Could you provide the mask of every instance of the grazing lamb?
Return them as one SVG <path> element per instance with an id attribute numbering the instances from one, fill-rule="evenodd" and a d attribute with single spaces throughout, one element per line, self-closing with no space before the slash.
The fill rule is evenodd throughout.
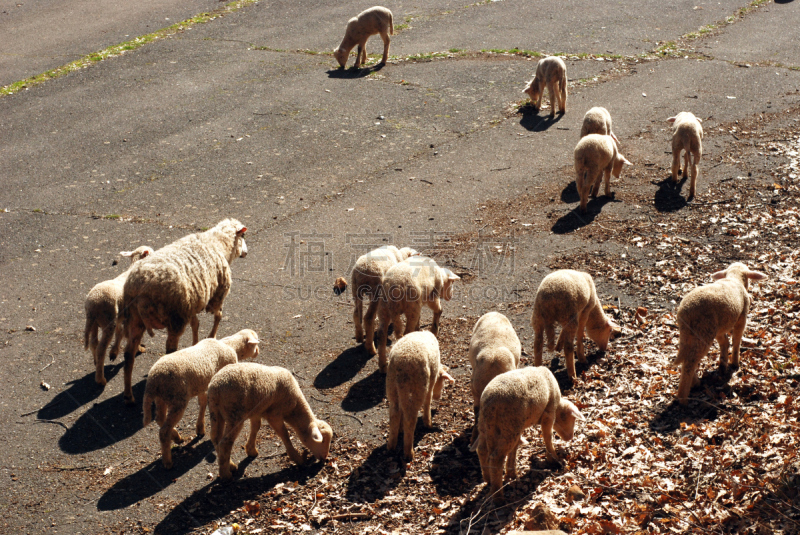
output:
<path id="1" fill-rule="evenodd" d="M 348 22 L 344 38 L 338 48 L 334 50 L 334 55 L 341 68 L 345 68 L 351 49 L 357 45 L 357 56 L 354 66 L 357 70 L 362 63 L 367 63 L 366 43 L 371 35 L 379 34 L 384 44 L 383 58 L 380 65 L 385 65 L 388 60 L 389 45 L 391 40 L 389 36 L 394 34 L 392 12 L 388 9 L 378 5 L 361 12 L 358 16 L 351 18 Z"/>
<path id="2" fill-rule="evenodd" d="M 558 270 L 546 276 L 540 284 L 534 302 L 531 322 L 534 332 L 534 365 L 542 366 L 543 333 L 546 333 L 548 350 L 554 350 L 554 323 L 559 323 L 562 328 L 555 350 L 559 351 L 563 348 L 566 359 L 566 367 L 570 377 L 576 378 L 574 359 L 574 342 L 577 334 L 577 352 L 580 362 L 586 362 L 583 340 L 584 330 L 603 352 L 607 347 L 612 332 L 617 332 L 621 329 L 606 316 L 596 293 L 596 289 L 592 277 L 587 273 L 570 270 Z"/>
<path id="3" fill-rule="evenodd" d="M 402 426 L 404 437 L 403 449 L 405 458 L 410 462 L 413 458 L 413 442 L 418 412 L 422 409 L 423 426 L 432 427 L 431 401 L 440 399 L 445 380 L 456 382 L 448 373 L 447 368 L 441 365 L 438 339 L 430 332 L 419 331 L 410 333 L 399 340 L 391 349 L 386 380 L 386 394 L 389 406 L 389 431 L 387 441 L 387 449 L 392 452 L 397 446 L 399 432 Z"/>
<path id="4" fill-rule="evenodd" d="M 187 324 L 191 323 L 194 332 L 199 322 L 196 316 L 203 310 L 214 314 L 214 322 L 209 338 L 215 337 L 222 315 L 222 307 L 231 285 L 230 264 L 236 257 L 246 257 L 247 249 L 244 239 L 246 227 L 234 219 L 227 219 L 205 232 L 186 236 L 160 249 L 142 261 L 136 263 L 130 270 L 124 285 L 123 310 L 126 339 L 124 376 L 125 380 L 124 396 L 126 404 L 134 404 L 131 383 L 135 354 L 145 330 L 152 334 L 153 329 L 167 329 L 166 353 L 171 353 L 177 350 L 179 340 Z"/>
<path id="5" fill-rule="evenodd" d="M 539 60 L 534 78 L 528 84 L 522 92 L 529 95 L 531 103 L 539 111 L 545 87 L 546 86 L 549 92 L 551 109 L 550 116 L 554 118 L 557 102 L 560 109 L 560 113 L 565 113 L 566 109 L 567 95 L 567 83 L 566 66 L 564 62 L 561 58 L 553 56 L 549 56 Z"/>
<path id="6" fill-rule="evenodd" d="M 502 373 L 513 370 L 519 367 L 521 355 L 521 343 L 511 323 L 506 316 L 498 312 L 488 312 L 479 319 L 474 327 L 468 352 L 469 361 L 472 368 L 471 386 L 473 401 L 475 424 L 473 430 L 471 442 L 474 444 L 478 437 L 478 424 L 480 408 L 480 398 L 486 386 L 493 378 Z"/>
<path id="7" fill-rule="evenodd" d="M 157 404 L 156 420 L 160 426 L 159 434 L 163 466 L 169 470 L 172 466 L 171 446 L 173 439 L 177 444 L 183 440 L 175 427 L 182 417 L 191 399 L 197 396 L 200 407 L 196 426 L 197 436 L 203 436 L 205 432 L 204 418 L 207 401 L 207 388 L 213 376 L 224 367 L 242 360 L 258 358 L 258 336 L 253 330 L 245 329 L 234 335 L 219 340 L 213 339 L 206 339 L 193 346 L 162 357 L 152 366 L 148 374 L 143 401 L 143 424 L 146 428 L 152 420 L 152 403 Z"/>
<path id="8" fill-rule="evenodd" d="M 113 279 L 96 284 L 87 295 L 85 302 L 86 320 L 84 334 L 84 349 L 88 349 L 92 353 L 96 369 L 95 382 L 103 386 L 107 383 L 104 373 L 105 353 L 113 337 L 114 341 L 109 355 L 110 361 L 116 359 L 123 334 L 123 322 L 119 314 L 122 304 L 123 288 L 129 269 Z M 141 246 L 133 251 L 126 251 L 120 252 L 121 256 L 130 258 L 131 265 L 153 253 L 153 249 L 147 246 Z"/>
<path id="9" fill-rule="evenodd" d="M 589 196 L 595 197 L 599 191 L 600 181 L 604 179 L 605 195 L 610 197 L 610 180 L 612 173 L 618 180 L 624 164 L 632 165 L 629 161 L 618 152 L 614 139 L 608 135 L 590 134 L 580 139 L 574 151 L 574 156 L 576 176 L 576 184 L 580 199 L 580 208 L 582 212 L 586 213 Z"/>
<path id="10" fill-rule="evenodd" d="M 580 137 L 582 138 L 590 134 L 610 135 L 618 145 L 619 142 L 612 130 L 612 121 L 611 116 L 607 109 L 603 107 L 593 107 L 585 114 L 582 126 Z"/>
<path id="11" fill-rule="evenodd" d="M 331 427 L 324 421 L 316 419 L 297 382 L 290 371 L 280 367 L 270 367 L 254 363 L 240 363 L 227 366 L 214 376 L 208 387 L 208 399 L 211 422 L 211 439 L 215 447 L 218 458 L 220 479 L 230 479 L 238 466 L 230 461 L 232 447 L 246 420 L 250 420 L 250 434 L 245 448 L 248 456 L 257 457 L 256 438 L 262 419 L 266 419 L 283 443 L 291 460 L 299 465 L 304 463 L 307 457 L 302 455 L 293 447 L 285 424 L 293 428 L 302 443 L 318 460 L 325 460 L 328 455 L 333 434 Z"/>
<path id="12" fill-rule="evenodd" d="M 378 295 L 384 273 L 392 266 L 412 256 L 420 254 L 413 249 L 406 247 L 399 249 L 394 246 L 385 246 L 376 249 L 360 257 L 357 261 L 351 275 L 351 286 L 355 307 L 353 315 L 356 341 L 360 343 L 364 342 L 368 346 L 373 346 L 374 326 L 374 320 L 378 304 Z M 363 304 L 362 299 L 369 296 L 370 300 L 362 328 Z M 338 294 L 346 290 L 346 284 L 344 288 L 335 287 L 333 292 Z M 364 327 L 367 332 L 365 342 L 364 337 Z"/>
<path id="13" fill-rule="evenodd" d="M 751 299 L 747 291 L 749 280 L 761 280 L 767 278 L 766 274 L 756 271 L 751 271 L 746 265 L 737 262 L 732 264 L 725 270 L 714 273 L 712 277 L 716 282 L 692 290 L 682 299 L 677 312 L 677 321 L 679 328 L 679 347 L 677 357 L 673 364 L 682 366 L 677 397 L 679 403 L 685 406 L 691 389 L 699 383 L 697 372 L 700 362 L 708 352 L 715 339 L 719 342 L 720 350 L 719 370 L 727 374 L 729 342 L 727 336 L 728 332 L 732 335 L 733 343 L 731 366 L 734 370 L 739 368 L 740 344 L 746 325 Z"/>
<path id="14" fill-rule="evenodd" d="M 557 381 L 550 370 L 543 367 L 527 367 L 499 374 L 487 385 L 481 397 L 481 409 L 479 421 L 479 438 L 469 449 L 478 453 L 484 480 L 490 485 L 490 492 L 496 502 L 500 502 L 504 499 L 502 487 L 504 464 L 507 480 L 516 479 L 516 455 L 524 430 L 537 424 L 541 424 L 541 430 L 546 450 L 546 457 L 549 461 L 560 462 L 552 442 L 552 430 L 556 431 L 563 440 L 569 441 L 573 438 L 575 419 L 585 420 L 583 416 L 574 404 L 562 397 Z"/>
<path id="15" fill-rule="evenodd" d="M 702 120 L 696 117 L 690 112 L 682 112 L 666 120 L 673 125 L 672 150 L 673 161 L 671 170 L 673 182 L 679 183 L 678 174 L 680 167 L 680 159 L 681 151 L 685 151 L 683 174 L 685 178 L 690 172 L 690 164 L 691 168 L 689 199 L 695 198 L 696 183 L 698 172 L 698 164 L 702 156 L 702 146 L 703 130 L 701 124 Z"/>
<path id="16" fill-rule="evenodd" d="M 452 298 L 453 289 L 452 282 L 461 278 L 448 269 L 439 267 L 433 259 L 420 256 L 413 256 L 387 269 L 383 278 L 382 291 L 378 305 L 379 327 L 380 331 L 378 352 L 379 356 L 379 368 L 382 373 L 386 373 L 387 365 L 386 349 L 389 324 L 395 324 L 395 334 L 398 339 L 405 334 L 419 330 L 421 312 L 423 303 L 433 311 L 433 323 L 430 331 L 437 336 L 442 309 L 440 297 L 448 301 Z M 374 345 L 365 344 L 369 354 L 375 354 Z M 403 329 L 401 315 L 405 315 L 405 328 Z"/>

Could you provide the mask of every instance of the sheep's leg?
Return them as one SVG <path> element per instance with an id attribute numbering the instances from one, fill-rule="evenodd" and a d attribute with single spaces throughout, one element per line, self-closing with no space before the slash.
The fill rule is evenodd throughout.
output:
<path id="1" fill-rule="evenodd" d="M 441 302 L 439 297 L 436 297 L 429 305 L 433 313 L 433 321 L 431 329 L 431 332 L 438 337 L 439 328 L 440 324 L 440 319 L 442 312 L 442 307 Z M 419 319 L 417 319 L 417 324 L 419 323 Z"/>
<path id="2" fill-rule="evenodd" d="M 199 411 L 198 418 L 196 426 L 196 434 L 199 438 L 205 435 L 205 425 L 204 421 L 207 404 L 207 392 L 203 391 L 198 395 Z"/>
<path id="3" fill-rule="evenodd" d="M 110 360 L 115 360 L 119 352 L 120 347 L 122 340 L 124 337 L 124 326 L 122 321 L 119 318 L 115 323 L 114 338 L 109 355 Z"/>
<path id="4" fill-rule="evenodd" d="M 270 426 L 271 426 L 283 443 L 291 460 L 298 465 L 301 465 L 305 462 L 303 458 L 293 445 L 290 439 L 287 429 L 281 415 L 271 415 L 266 417 Z"/>
<path id="5" fill-rule="evenodd" d="M 244 422 L 243 421 L 234 426 L 226 425 L 227 429 L 222 435 L 219 440 L 217 448 L 217 453 L 219 469 L 219 477 L 222 479 L 230 479 L 232 476 L 232 472 L 237 470 L 238 466 L 230 460 L 232 448 L 235 441 L 242 429 Z"/>
<path id="6" fill-rule="evenodd" d="M 681 372 L 677 394 L 678 402 L 682 405 L 687 405 L 689 393 L 696 382 L 698 378 L 697 377 L 696 368 L 698 363 L 694 362 L 689 362 L 687 361 L 682 364 Z"/>
<path id="7" fill-rule="evenodd" d="M 473 407 L 474 417 L 474 421 L 473 430 L 471 435 L 470 444 L 475 444 L 479 436 L 479 430 L 478 426 L 479 418 L 480 406 L 476 404 Z"/>
<path id="8" fill-rule="evenodd" d="M 689 197 L 694 199 L 696 191 L 696 183 L 698 172 L 698 165 L 700 157 L 699 153 L 695 152 L 693 155 L 691 165 L 691 173 L 690 192 Z M 687 155 L 688 157 L 688 150 Z"/>
<path id="9" fill-rule="evenodd" d="M 391 40 L 387 31 L 385 30 L 380 33 L 381 40 L 382 38 L 384 45 L 384 50 L 381 65 L 385 65 L 387 63 L 390 43 Z"/>
<path id="10" fill-rule="evenodd" d="M 177 351 L 180 338 L 185 330 L 185 325 L 178 331 L 174 331 L 168 326 L 167 330 L 166 353 L 169 354 Z"/>
<path id="11" fill-rule="evenodd" d="M 576 373 L 574 361 L 574 347 L 573 342 L 576 336 L 577 326 L 574 322 L 569 322 L 562 327 L 562 334 L 564 337 L 564 349 L 566 364 L 568 375 L 572 378 L 576 378 Z"/>
<path id="12" fill-rule="evenodd" d="M 427 428 L 432 427 L 432 418 L 431 409 L 434 386 L 437 379 L 437 377 L 434 377 L 430 380 L 432 381 L 424 395 L 423 402 L 422 413 L 423 425 Z"/>
<path id="13" fill-rule="evenodd" d="M 565 73 L 561 78 L 559 84 L 560 93 L 561 99 L 561 112 L 564 113 L 566 112 L 567 96 L 567 78 Z"/>
<path id="14" fill-rule="evenodd" d="M 381 330 L 379 334 L 378 352 L 379 360 L 378 358 L 379 369 L 381 373 L 386 373 L 388 364 L 387 348 L 388 328 L 388 324 L 391 322 L 386 318 L 382 317 L 379 323 Z M 369 353 L 369 345 L 367 349 Z"/>
<path id="15" fill-rule="evenodd" d="M 259 415 L 250 419 L 250 431 L 248 439 L 245 448 L 246 452 L 249 457 L 256 457 L 259 453 L 257 448 L 256 443 L 257 434 L 260 428 L 261 424 L 261 416 Z"/>
<path id="16" fill-rule="evenodd" d="M 742 315 L 733 328 L 732 333 L 733 349 L 731 359 L 731 368 L 734 370 L 738 369 L 740 365 L 740 347 L 742 338 L 746 327 L 747 321 L 746 315 Z"/>
<path id="17" fill-rule="evenodd" d="M 389 404 L 389 430 L 387 440 L 387 450 L 392 451 L 396 448 L 402 419 L 396 393 L 390 394 L 387 391 L 387 395 Z"/>
<path id="18" fill-rule="evenodd" d="M 577 320 L 576 343 L 576 350 L 579 361 L 584 363 L 587 362 L 585 353 L 584 340 L 583 342 L 586 324 L 588 320 L 588 312 L 579 316 Z"/>
<path id="19" fill-rule="evenodd" d="M 361 64 L 365 66 L 368 62 L 368 59 L 366 49 L 366 45 L 367 41 L 365 40 L 363 45 L 361 48 L 362 59 Z"/>
<path id="20" fill-rule="evenodd" d="M 362 329 L 359 323 L 358 328 L 361 332 L 361 340 L 359 340 L 358 332 L 356 336 L 357 341 L 363 341 L 367 348 L 372 348 L 373 350 L 372 354 L 374 354 L 374 342 L 375 320 L 376 315 L 379 303 L 377 299 L 373 297 L 370 302 L 367 308 L 366 315 L 364 318 L 363 330 Z M 359 306 L 359 313 L 363 309 Z M 365 336 L 364 331 L 366 331 L 366 339 L 364 339 Z"/>
<path id="21" fill-rule="evenodd" d="M 353 320 L 355 328 L 355 337 L 357 343 L 364 343 L 364 330 L 362 326 L 363 304 L 362 299 L 356 295 L 354 299 L 354 305 Z M 371 301 L 368 310 L 368 315 L 370 308 L 373 306 Z"/>
<path id="22" fill-rule="evenodd" d="M 494 502 L 499 503 L 504 501 L 504 492 L 502 487 L 503 473 L 504 465 L 506 461 L 506 456 L 495 450 L 488 455 L 487 464 L 489 478 L 490 490 Z"/>
<path id="23" fill-rule="evenodd" d="M 160 427 L 163 425 L 166 419 L 167 411 L 168 407 L 165 401 L 160 398 L 155 398 L 156 412 L 156 421 Z"/>
<path id="24" fill-rule="evenodd" d="M 99 341 L 96 344 L 94 350 L 96 371 L 95 378 L 96 383 L 104 386 L 107 382 L 104 376 L 104 372 L 105 354 L 113 335 L 112 325 L 107 325 L 101 329 Z"/>
<path id="25" fill-rule="evenodd" d="M 138 316 L 132 318 L 127 329 L 127 341 L 124 353 L 124 400 L 126 404 L 131 405 L 135 404 L 135 400 L 132 391 L 132 373 L 136 354 L 140 344 L 144 331 L 144 326 Z"/>
<path id="26" fill-rule="evenodd" d="M 517 455 L 517 451 L 521 441 L 518 439 L 507 456 L 505 466 L 505 481 L 511 481 L 517 479 L 517 470 L 516 465 Z"/>
<path id="27" fill-rule="evenodd" d="M 549 93 L 551 110 L 550 115 L 551 118 L 555 116 L 555 110 L 557 103 L 557 98 L 555 90 L 555 84 L 552 80 L 547 83 L 547 88 Z"/>
<path id="28" fill-rule="evenodd" d="M 212 443 L 216 448 L 222 435 L 225 423 L 222 415 L 217 412 L 213 410 L 209 410 L 210 414 L 211 429 L 210 434 L 210 438 Z"/>
<path id="29" fill-rule="evenodd" d="M 171 448 L 173 439 L 177 443 L 182 442 L 182 438 L 175 428 L 181 419 L 186 408 L 186 405 L 170 407 L 164 423 L 161 427 L 159 433 L 159 437 L 161 445 L 162 457 L 163 466 L 167 469 L 172 469 L 173 463 L 171 453 Z"/>
<path id="30" fill-rule="evenodd" d="M 199 319 L 196 314 L 191 317 L 190 323 L 192 331 L 193 339 L 192 345 L 196 345 L 199 341 Z"/>
<path id="31" fill-rule="evenodd" d="M 534 366 L 542 366 L 542 358 L 544 342 L 544 329 L 540 323 L 537 323 L 534 327 Z M 477 424 L 477 414 L 476 416 L 476 426 Z"/>
<path id="32" fill-rule="evenodd" d="M 414 307 L 412 305 L 411 310 L 407 310 L 406 319 L 406 324 L 401 336 L 398 332 L 398 339 L 407 334 L 411 332 L 420 331 L 420 326 L 421 312 L 420 308 Z M 436 334 L 434 330 L 433 331 L 434 327 L 432 327 L 432 332 Z"/>
<path id="33" fill-rule="evenodd" d="M 546 457 L 548 460 L 561 464 L 553 444 L 553 436 L 554 414 L 550 414 L 546 412 L 542 415 L 541 426 L 541 431 L 546 450 Z"/>
<path id="34" fill-rule="evenodd" d="M 413 461 L 414 453 L 413 449 L 414 445 L 414 437 L 417 419 L 417 414 L 410 411 L 407 408 L 401 409 L 402 416 L 401 416 L 404 435 L 404 457 L 409 462 Z"/>
<path id="35" fill-rule="evenodd" d="M 679 182 L 678 174 L 680 169 L 680 156 L 681 148 L 673 145 L 673 149 L 672 153 L 673 157 L 673 160 L 671 168 L 672 179 L 675 184 Z"/>
<path id="36" fill-rule="evenodd" d="M 610 184 L 611 174 L 611 166 L 610 168 L 605 169 L 603 178 L 604 182 L 604 194 L 607 198 L 611 196 Z M 597 190 L 599 190 L 599 181 L 597 184 Z"/>
<path id="37" fill-rule="evenodd" d="M 214 312 L 214 322 L 211 330 L 207 338 L 216 338 L 217 331 L 223 314 L 221 308 Z"/>
<path id="38" fill-rule="evenodd" d="M 362 62 L 362 53 L 364 49 L 365 43 L 359 43 L 357 47 L 357 57 L 354 66 L 355 69 L 359 69 Z"/>

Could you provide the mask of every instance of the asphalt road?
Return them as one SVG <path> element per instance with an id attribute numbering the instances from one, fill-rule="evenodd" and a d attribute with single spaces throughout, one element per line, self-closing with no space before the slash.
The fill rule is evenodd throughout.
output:
<path id="1" fill-rule="evenodd" d="M 768 3 L 739 18 L 744 1 L 698 2 L 621 1 L 612 8 L 601 2 L 398 2 L 391 5 L 398 30 L 392 42 L 393 61 L 381 70 L 339 71 L 328 52 L 338 45 L 347 19 L 364 8 L 359 2 L 259 2 L 188 30 L 0 100 L 0 407 L 1 443 L 0 532 L 94 533 L 134 517 L 153 527 L 217 470 L 206 460 L 165 472 L 160 468 L 155 427 L 141 430 L 141 410 L 123 407 L 120 365 L 107 366 L 109 383 L 103 391 L 94 385 L 91 358 L 82 348 L 83 300 L 90 287 L 121 272 L 116 253 L 144 244 L 158 247 L 231 216 L 247 224 L 248 258 L 233 263 L 233 288 L 226 302 L 221 336 L 251 327 L 262 336 L 261 362 L 292 368 L 315 409 L 341 433 L 360 433 L 369 444 L 381 444 L 382 400 L 358 394 L 375 386 L 377 363 L 355 350 L 348 299 L 331 297 L 330 286 L 367 248 L 387 242 L 439 253 L 466 275 L 444 317 L 476 317 L 501 303 L 530 301 L 551 257 L 578 249 L 620 254 L 624 245 L 567 232 L 603 221 L 660 217 L 652 181 L 624 170 L 615 201 L 602 203 L 585 221 L 573 214 L 578 196 L 568 194 L 574 149 L 584 112 L 595 104 L 609 108 L 624 153 L 636 167 L 670 167 L 668 118 L 685 109 L 703 118 L 706 135 L 698 197 L 736 173 L 736 162 L 726 159 L 727 134 L 717 127 L 760 115 L 785 113 L 800 106 L 800 13 L 796 2 Z M 166 2 L 17 2 L 0 3 L 0 85 L 22 79 L 217 6 L 216 1 Z M 525 83 L 535 70 L 536 58 L 480 52 L 515 48 L 567 55 L 570 90 L 567 113 L 553 122 L 543 113 L 516 113 Z M 482 211 L 487 202 L 522 199 L 542 208 L 535 218 L 519 221 L 512 264 L 481 263 L 488 249 L 509 242 L 484 227 Z M 165 337 L 158 333 L 136 364 L 133 389 L 141 400 L 145 373 L 163 351 Z M 248 477 L 275 471 L 273 441 L 247 469 Z M 508 313 L 522 335 L 531 311 L 523 307 Z M 686 53 L 640 56 L 675 41 Z M 602 294 L 631 302 L 634 298 L 598 280 Z M 452 50 L 449 57 L 414 62 L 405 56 Z M 696 40 L 680 38 L 709 24 L 719 26 Z M 181 424 L 191 434 L 194 403 Z M 487 237 L 480 246 L 469 240 L 481 230 Z M 77 476 L 82 472 L 98 475 L 90 485 Z M 210 329 L 210 317 L 202 317 L 201 331 Z M 360 416 L 362 427 L 342 413 Z M 211 452 L 206 439 L 196 447 Z M 369 51 L 380 52 L 375 37 Z"/>

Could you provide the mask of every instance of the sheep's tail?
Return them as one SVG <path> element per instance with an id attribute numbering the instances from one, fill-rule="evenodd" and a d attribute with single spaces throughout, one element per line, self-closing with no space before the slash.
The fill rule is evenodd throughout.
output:
<path id="1" fill-rule="evenodd" d="M 477 451 L 478 448 L 485 443 L 485 433 L 480 433 L 478 436 L 477 440 L 473 441 L 469 448 L 470 451 L 473 452 Z"/>
<path id="2" fill-rule="evenodd" d="M 394 35 L 393 18 L 392 14 L 390 13 L 389 17 L 390 35 Z"/>
<path id="3" fill-rule="evenodd" d="M 152 421 L 152 406 L 154 401 L 152 397 L 149 393 L 145 392 L 143 399 L 143 427 L 147 427 Z"/>
<path id="4" fill-rule="evenodd" d="M 87 314 L 84 332 L 84 350 L 89 350 L 89 340 L 91 331 L 98 328 L 95 320 L 92 316 Z"/>

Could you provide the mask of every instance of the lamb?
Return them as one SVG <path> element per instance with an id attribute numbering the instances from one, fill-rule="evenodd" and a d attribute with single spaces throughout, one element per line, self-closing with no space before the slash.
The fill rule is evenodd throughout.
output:
<path id="1" fill-rule="evenodd" d="M 370 301 L 364 322 L 367 332 L 366 346 L 373 346 L 374 324 L 374 318 L 377 311 L 379 292 L 383 275 L 393 265 L 419 253 L 412 248 L 406 247 L 399 249 L 393 245 L 381 247 L 361 256 L 356 262 L 351 275 L 351 286 L 355 307 L 353 315 L 356 341 L 360 343 L 364 342 L 364 330 L 362 326 L 363 306 L 363 298 L 369 297 Z M 338 296 L 346 289 L 347 283 L 338 280 L 333 292 Z"/>
<path id="2" fill-rule="evenodd" d="M 739 369 L 740 345 L 746 325 L 751 299 L 747 291 L 749 280 L 762 280 L 768 277 L 764 273 L 750 270 L 746 265 L 737 262 L 732 264 L 725 270 L 712 274 L 712 278 L 717 282 L 693 289 L 682 299 L 677 312 L 677 321 L 679 329 L 679 346 L 674 365 L 681 365 L 681 373 L 677 396 L 678 402 L 682 405 L 686 405 L 691 388 L 699 383 L 697 372 L 700 362 L 708 352 L 715 338 L 719 344 L 720 350 L 719 370 L 724 374 L 728 372 L 728 333 L 732 334 L 733 346 L 730 368 Z"/>
<path id="3" fill-rule="evenodd" d="M 703 130 L 701 124 L 702 120 L 696 117 L 690 112 L 682 112 L 666 120 L 673 125 L 672 150 L 673 161 L 671 170 L 673 183 L 679 183 L 678 174 L 680 167 L 680 159 L 681 151 L 685 151 L 683 174 L 685 178 L 690 172 L 690 163 L 691 167 L 689 199 L 695 198 L 698 171 L 698 164 L 702 156 L 702 146 Z"/>
<path id="4" fill-rule="evenodd" d="M 504 464 L 508 481 L 516 478 L 516 451 L 522 440 L 522 433 L 529 427 L 540 424 L 548 461 L 560 462 L 552 442 L 552 430 L 556 431 L 563 440 L 569 441 L 573 438 L 575 419 L 584 420 L 583 416 L 574 404 L 562 397 L 557 381 L 549 369 L 542 367 L 527 367 L 499 374 L 487 385 L 481 396 L 478 441 L 469 448 L 478 453 L 484 480 L 490 485 L 490 492 L 496 502 L 504 501 L 502 486 Z"/>
<path id="5" fill-rule="evenodd" d="M 446 367 L 441 365 L 439 345 L 436 336 L 430 332 L 419 331 L 410 333 L 399 340 L 391 349 L 386 380 L 386 394 L 389 406 L 389 431 L 387 441 L 387 449 L 392 452 L 397 446 L 399 432 L 402 426 L 404 437 L 403 451 L 405 457 L 409 462 L 413 460 L 413 443 L 418 414 L 421 408 L 423 423 L 427 428 L 432 426 L 431 399 L 440 400 L 445 380 L 455 383 L 454 379 L 450 376 Z"/>
<path id="6" fill-rule="evenodd" d="M 160 249 L 142 261 L 136 263 L 130 270 L 124 285 L 123 304 L 126 340 L 124 377 L 125 381 L 124 398 L 127 404 L 135 403 L 131 388 L 131 383 L 135 354 L 145 330 L 152 335 L 152 329 L 167 329 L 166 353 L 171 353 L 177 350 L 179 340 L 189 322 L 196 334 L 199 322 L 196 316 L 203 310 L 214 314 L 214 323 L 208 338 L 215 338 L 222 315 L 222 307 L 231 285 L 230 264 L 236 257 L 246 257 L 247 249 L 244 237 L 247 228 L 235 219 L 226 219 L 205 232 L 186 236 Z"/>
<path id="7" fill-rule="evenodd" d="M 618 180 L 623 164 L 632 165 L 629 161 L 618 152 L 615 140 L 609 135 L 589 134 L 580 139 L 574 151 L 574 156 L 576 176 L 576 184 L 580 199 L 580 208 L 582 212 L 586 213 L 589 196 L 596 197 L 599 190 L 601 180 L 604 179 L 605 187 L 604 195 L 610 196 L 610 180 L 612 173 Z"/>
<path id="8" fill-rule="evenodd" d="M 104 375 L 105 353 L 113 337 L 114 341 L 109 355 L 110 361 L 116 359 L 123 334 L 123 323 L 119 313 L 122 304 L 123 290 L 124 283 L 128 275 L 129 269 L 113 279 L 96 284 L 87 295 L 85 302 L 86 319 L 84 333 L 84 349 L 88 349 L 92 353 L 96 369 L 95 380 L 97 384 L 105 386 L 107 382 Z M 141 246 L 132 251 L 124 251 L 119 254 L 130 259 L 131 265 L 153 253 L 153 249 L 147 246 Z"/>
<path id="9" fill-rule="evenodd" d="M 348 22 L 345 35 L 338 48 L 334 50 L 334 55 L 341 68 L 345 68 L 351 49 L 357 45 L 357 56 L 354 66 L 357 70 L 362 63 L 367 63 L 366 43 L 371 35 L 379 34 L 384 44 L 383 57 L 380 66 L 385 65 L 388 60 L 389 45 L 391 40 L 389 36 L 394 34 L 392 12 L 388 9 L 378 5 L 361 12 L 358 16 L 351 18 Z"/>
<path id="10" fill-rule="evenodd" d="M 162 357 L 152 366 L 148 374 L 143 401 L 143 424 L 146 428 L 152 420 L 152 403 L 157 404 L 156 420 L 160 426 L 159 435 L 163 464 L 166 469 L 172 468 L 171 444 L 173 440 L 180 444 L 183 440 L 175 427 L 182 417 L 191 399 L 197 396 L 200 409 L 196 425 L 197 436 L 203 436 L 205 432 L 204 418 L 207 401 L 207 391 L 209 383 L 214 375 L 225 366 L 244 360 L 257 358 L 259 353 L 258 336 L 253 330 L 245 329 L 234 335 L 219 340 L 208 338 L 193 346 Z"/>
<path id="11" fill-rule="evenodd" d="M 580 362 L 586 362 L 583 340 L 584 330 L 603 352 L 607 348 L 612 332 L 619 332 L 619 326 L 606 316 L 597 295 L 592 277 L 587 273 L 571 270 L 558 270 L 546 276 L 540 284 L 534 302 L 531 322 L 534 332 L 534 365 L 542 366 L 543 333 L 546 333 L 548 350 L 552 351 L 554 347 L 554 325 L 557 321 L 562 328 L 555 350 L 559 351 L 564 350 L 568 375 L 572 378 L 576 377 L 574 358 L 574 341 L 577 334 L 577 352 Z"/>
<path id="12" fill-rule="evenodd" d="M 474 326 L 468 352 L 469 361 L 472 368 L 471 386 L 473 401 L 475 423 L 471 441 L 474 445 L 479 435 L 478 426 L 480 407 L 480 398 L 486 386 L 493 378 L 502 373 L 519 368 L 521 353 L 521 343 L 511 323 L 506 316 L 498 312 L 489 312 L 480 317 Z"/>
<path id="13" fill-rule="evenodd" d="M 566 66 L 564 62 L 561 58 L 553 56 L 549 56 L 542 59 L 538 62 L 536 72 L 534 78 L 529 81 L 523 92 L 528 94 L 532 105 L 539 111 L 545 87 L 546 86 L 549 92 L 551 109 L 550 116 L 555 117 L 556 101 L 560 109 L 560 113 L 565 113 L 566 109 L 567 95 L 567 83 Z"/>
<path id="14" fill-rule="evenodd" d="M 387 365 L 386 349 L 389 325 L 394 324 L 397 339 L 405 334 L 419 330 L 422 305 L 428 306 L 433 312 L 433 322 L 431 331 L 434 335 L 438 335 L 440 317 L 442 312 L 440 297 L 448 301 L 452 298 L 453 290 L 452 282 L 461 278 L 448 269 L 439 267 L 433 259 L 421 256 L 413 256 L 387 269 L 382 281 L 382 292 L 378 305 L 379 327 L 379 368 L 382 373 L 386 373 Z M 376 354 L 374 345 L 366 344 L 367 351 L 372 355 Z M 406 322 L 403 330 L 401 315 L 405 315 Z"/>
<path id="15" fill-rule="evenodd" d="M 607 109 L 603 107 L 593 107 L 585 114 L 582 126 L 580 137 L 582 138 L 590 134 L 610 135 L 618 145 L 619 142 L 612 130 L 612 121 L 611 116 Z"/>
<path id="16" fill-rule="evenodd" d="M 250 420 L 250 434 L 245 448 L 248 456 L 257 457 L 256 438 L 262 419 L 266 420 L 283 442 L 292 461 L 299 465 L 305 463 L 306 457 L 299 454 L 292 444 L 285 424 L 293 428 L 302 443 L 318 460 L 325 460 L 328 455 L 333 435 L 331 427 L 325 422 L 316 418 L 291 372 L 281 367 L 270 367 L 250 362 L 228 365 L 213 377 L 208 388 L 208 399 L 211 422 L 211 439 L 217 453 L 220 479 L 230 479 L 233 471 L 237 471 L 237 465 L 230 461 L 232 447 L 246 420 Z"/>

